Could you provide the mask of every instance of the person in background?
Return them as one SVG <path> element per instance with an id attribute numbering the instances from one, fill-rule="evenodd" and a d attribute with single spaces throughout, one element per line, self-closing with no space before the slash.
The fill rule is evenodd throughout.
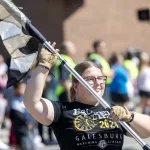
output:
<path id="1" fill-rule="evenodd" d="M 128 106 L 129 98 L 128 94 L 127 83 L 129 79 L 129 74 L 127 70 L 123 65 L 124 58 L 123 57 L 121 54 L 113 53 L 111 57 L 110 58 L 110 63 L 111 67 L 114 71 L 114 75 L 112 79 L 112 81 L 109 86 L 111 94 L 111 98 L 113 103 L 118 104 L 122 106 L 126 106 L 126 107 Z"/>
<path id="2" fill-rule="evenodd" d="M 0 54 L 0 76 L 3 75 L 5 75 L 7 73 L 8 67 L 6 63 L 5 62 L 3 55 Z"/>
<path id="3" fill-rule="evenodd" d="M 68 96 L 71 85 L 71 75 L 69 71 L 61 64 L 59 60 L 57 60 L 54 70 L 56 78 L 57 81 L 58 79 L 58 83 L 56 87 L 56 95 L 58 96 L 58 100 L 61 102 L 70 100 Z M 60 48 L 60 53 L 63 58 L 72 66 L 70 67 L 74 67 L 75 66 L 75 62 L 73 60 L 73 56 L 75 55 L 76 51 L 75 47 L 73 43 L 69 41 L 64 41 L 66 42 L 63 42 Z"/>
<path id="4" fill-rule="evenodd" d="M 123 64 L 126 69 L 128 70 L 132 80 L 134 83 L 136 81 L 138 74 L 138 67 L 136 63 L 135 62 L 134 60 L 133 62 L 134 55 L 135 55 L 132 48 L 128 48 L 126 51 L 124 60 Z"/>
<path id="5" fill-rule="evenodd" d="M 106 43 L 102 40 L 96 40 L 98 41 L 94 41 L 93 44 L 93 48 L 94 52 L 90 54 L 89 55 L 88 60 L 89 60 L 97 64 L 102 70 L 105 76 L 106 75 L 108 77 L 106 82 L 106 86 L 104 96 L 103 96 L 107 101 L 109 103 L 111 102 L 111 98 L 109 88 L 109 84 L 111 83 L 111 79 L 113 75 L 114 72 L 111 69 L 109 65 L 109 64 L 105 58 L 105 55 L 107 51 Z"/>
<path id="6" fill-rule="evenodd" d="M 134 48 L 128 48 L 126 51 L 124 58 L 123 66 L 128 70 L 130 77 L 130 79 L 127 86 L 128 86 L 129 96 L 131 100 L 134 98 L 136 90 L 135 92 L 136 85 L 136 81 L 138 76 L 139 71 L 138 69 L 137 62 L 136 64 L 134 60 L 135 56 L 135 54 L 134 50 L 135 52 Z"/>
<path id="7" fill-rule="evenodd" d="M 150 58 L 149 56 L 146 52 L 142 52 L 140 56 L 140 61 L 139 74 L 137 80 L 137 86 L 139 93 L 141 103 L 142 113 L 150 115 L 150 87 L 149 82 L 150 84 Z"/>
<path id="8" fill-rule="evenodd" d="M 2 74 L 4 75 L 0 75 L 0 129 L 1 127 L 2 124 L 1 124 L 4 118 L 6 109 L 7 107 L 7 101 L 4 97 L 4 89 L 6 88 L 7 80 L 8 79 L 7 74 Z"/>
<path id="9" fill-rule="evenodd" d="M 10 114 L 10 118 L 12 122 L 12 126 L 14 133 L 16 144 L 16 150 L 35 150 L 35 146 L 33 140 L 34 142 L 34 137 L 32 132 L 33 126 L 33 122 L 34 122 L 28 111 L 26 109 L 23 103 L 23 97 L 26 86 L 27 85 L 23 82 L 19 82 L 21 83 L 18 83 L 14 86 L 15 94 L 13 98 L 11 103 Z"/>
<path id="10" fill-rule="evenodd" d="M 106 50 L 107 52 L 106 44 L 105 42 L 101 40 L 96 40 L 98 41 L 94 41 L 93 44 L 93 50 L 94 52 L 88 55 L 90 56 L 88 56 L 89 58 L 87 59 L 95 63 L 101 68 L 103 69 L 104 74 L 108 74 L 109 70 L 110 72 L 110 67 L 108 63 L 105 58 Z"/>
<path id="11" fill-rule="evenodd" d="M 0 131 L 2 127 L 2 125 L 4 125 L 5 116 L 7 105 L 8 105 L 7 100 L 4 96 L 4 90 L 6 86 L 7 80 L 8 78 L 6 73 L 7 73 L 8 68 L 6 63 L 5 62 L 3 55 L 0 54 Z M 10 147 L 1 141 L 1 138 L 0 141 L 0 149 L 6 150 L 4 149 L 10 149 Z"/>
<path id="12" fill-rule="evenodd" d="M 72 86 L 70 90 L 70 102 L 66 102 L 62 103 L 48 100 L 42 97 L 43 88 L 48 74 L 51 68 L 56 62 L 57 56 L 55 53 L 50 53 L 46 48 L 42 48 L 38 65 L 34 73 L 28 81 L 24 96 L 24 103 L 26 107 L 30 113 L 36 120 L 45 125 L 52 127 L 60 147 L 60 149 L 67 150 L 84 150 L 97 150 L 101 149 L 110 150 L 121 150 L 124 140 L 124 134 L 130 137 L 130 134 L 123 129 L 117 121 L 123 121 L 129 123 L 131 128 L 141 137 L 146 138 L 150 136 L 150 118 L 149 116 L 129 111 L 126 107 L 118 106 L 113 106 L 111 111 L 104 109 L 101 105 L 79 81 L 74 77 L 72 77 Z M 88 61 L 77 64 L 74 68 L 82 77 L 95 91 L 98 95 L 102 97 L 105 89 L 106 76 L 102 72 L 102 71 L 95 63 Z M 51 44 L 54 48 L 55 43 Z"/>
<path id="13" fill-rule="evenodd" d="M 5 115 L 7 106 L 8 105 L 7 101 L 4 97 L 4 90 L 6 86 L 7 80 L 7 74 L 1 74 L 0 77 L 0 131 L 1 133 L 2 125 L 4 122 Z M 1 137 L 0 139 L 0 149 L 4 150 L 8 150 L 11 148 L 9 146 L 2 142 Z"/>
<path id="14" fill-rule="evenodd" d="M 128 47 L 130 48 L 127 48 L 124 54 L 124 59 L 123 66 L 128 70 L 129 74 L 129 79 L 127 84 L 128 94 L 130 101 L 128 105 L 129 108 L 133 110 L 136 109 L 138 103 L 137 101 L 138 97 L 137 86 L 136 84 L 137 78 L 139 71 L 138 69 L 139 59 L 140 50 L 137 49 L 132 47 Z"/>

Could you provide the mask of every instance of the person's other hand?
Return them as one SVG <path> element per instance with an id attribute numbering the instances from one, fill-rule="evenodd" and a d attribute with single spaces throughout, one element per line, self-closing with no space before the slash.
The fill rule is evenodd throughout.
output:
<path id="1" fill-rule="evenodd" d="M 119 106 L 113 106 L 111 111 L 110 114 L 109 119 L 110 117 L 113 121 L 118 122 L 119 121 L 130 122 L 131 118 L 132 120 L 131 112 L 124 106 L 125 107 Z"/>

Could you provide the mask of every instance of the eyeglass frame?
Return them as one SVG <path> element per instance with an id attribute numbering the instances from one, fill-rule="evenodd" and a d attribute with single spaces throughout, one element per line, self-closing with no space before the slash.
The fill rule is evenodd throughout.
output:
<path id="1" fill-rule="evenodd" d="M 92 79 L 91 79 L 93 82 L 93 84 L 96 83 L 96 79 L 98 79 L 100 77 L 102 78 L 103 77 L 104 78 L 105 77 L 105 79 L 100 79 L 104 81 L 101 83 L 106 83 L 107 77 L 108 76 L 98 76 L 98 77 L 90 76 L 86 76 L 88 77 L 84 77 L 82 78 L 90 84 L 87 79 L 87 78 L 92 77 Z M 98 81 L 100 81 L 99 79 Z M 94 79 L 94 80 L 93 81 L 93 79 Z M 92 83 L 91 82 L 91 84 L 92 84 Z"/>

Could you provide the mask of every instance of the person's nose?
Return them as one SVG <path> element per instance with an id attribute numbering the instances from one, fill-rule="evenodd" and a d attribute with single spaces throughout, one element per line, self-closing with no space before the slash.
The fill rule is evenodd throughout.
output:
<path id="1" fill-rule="evenodd" d="M 100 85 L 100 81 L 96 78 L 95 79 L 95 84 L 99 86 Z"/>

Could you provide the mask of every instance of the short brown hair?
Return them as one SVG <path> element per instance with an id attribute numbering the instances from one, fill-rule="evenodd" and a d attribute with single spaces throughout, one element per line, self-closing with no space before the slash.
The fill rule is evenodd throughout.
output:
<path id="1" fill-rule="evenodd" d="M 94 67 L 98 68 L 102 71 L 100 67 L 97 67 L 99 66 L 94 63 L 90 61 L 86 61 L 81 63 L 80 63 L 75 66 L 75 68 L 74 68 L 77 73 L 82 76 L 83 72 L 87 69 L 93 67 Z M 70 89 L 70 100 L 71 102 L 75 101 L 76 92 L 75 91 L 73 85 Z M 72 78 L 72 83 L 75 83 L 73 82 L 77 83 L 78 81 L 73 75 Z"/>

